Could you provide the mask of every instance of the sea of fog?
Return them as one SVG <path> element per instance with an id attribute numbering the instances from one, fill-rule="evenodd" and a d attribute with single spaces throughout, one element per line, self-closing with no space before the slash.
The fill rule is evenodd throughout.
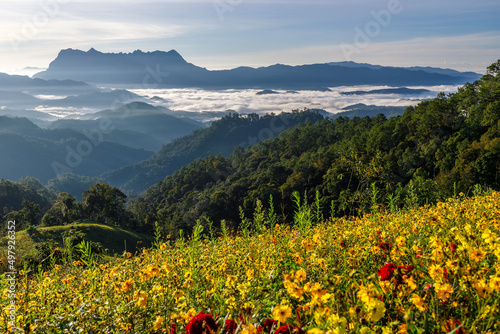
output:
<path id="1" fill-rule="evenodd" d="M 172 110 L 183 111 L 193 113 L 214 112 L 231 110 L 242 114 L 255 113 L 259 114 L 287 112 L 297 109 L 322 109 L 331 113 L 337 113 L 347 106 L 362 103 L 367 105 L 386 106 L 405 106 L 414 105 L 424 100 L 435 98 L 440 92 L 449 93 L 456 92 L 459 86 L 441 85 L 443 86 L 409 87 L 413 89 L 426 89 L 430 91 L 422 94 L 374 94 L 352 95 L 341 94 L 346 92 L 367 91 L 394 88 L 385 86 L 353 86 L 333 87 L 326 91 L 304 90 L 293 91 L 283 90 L 275 90 L 270 94 L 260 94 L 263 90 L 250 89 L 205 90 L 201 89 L 136 89 L 131 91 L 152 101 L 153 105 L 160 105 Z"/>
<path id="2" fill-rule="evenodd" d="M 184 116 L 203 121 L 208 121 L 220 117 L 220 113 L 231 111 L 243 114 L 256 113 L 260 115 L 271 113 L 289 112 L 296 109 L 321 109 L 334 114 L 351 105 L 358 104 L 381 106 L 406 106 L 415 105 L 422 101 L 436 97 L 440 92 L 449 93 L 456 92 L 459 86 L 451 85 L 408 87 L 413 90 L 418 89 L 425 89 L 429 92 L 418 94 L 399 94 L 375 93 L 357 95 L 344 93 L 363 91 L 368 91 L 395 88 L 386 86 L 352 86 L 332 87 L 325 91 L 309 90 L 290 91 L 286 90 L 273 90 L 271 94 L 263 94 L 262 89 L 241 89 L 209 90 L 192 88 L 186 89 L 129 89 L 129 91 L 141 96 L 144 102 L 157 106 L 163 106 Z M 91 107 L 49 107 L 41 105 L 34 110 L 45 113 L 57 118 L 75 118 L 105 109 L 110 109 L 133 101 L 125 99 L 121 101 L 110 101 L 109 107 L 97 110 Z M 49 100 L 63 98 L 55 96 L 37 96 Z"/>

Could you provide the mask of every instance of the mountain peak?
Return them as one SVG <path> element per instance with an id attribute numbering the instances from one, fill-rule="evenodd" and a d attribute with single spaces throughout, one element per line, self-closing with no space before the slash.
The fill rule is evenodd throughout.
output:
<path id="1" fill-rule="evenodd" d="M 96 50 L 96 49 L 92 47 L 92 48 L 87 51 L 87 53 L 92 54 L 98 54 L 102 53 Z"/>
<path id="2" fill-rule="evenodd" d="M 34 77 L 45 79 L 57 79 L 78 78 L 82 81 L 95 83 L 96 82 L 129 83 L 146 82 L 150 83 L 155 82 L 164 83 L 167 76 L 172 76 L 176 73 L 190 73 L 189 76 L 196 77 L 199 71 L 204 70 L 187 62 L 176 50 L 145 52 L 139 49 L 129 53 L 115 53 L 101 52 L 92 47 L 87 52 L 73 49 L 67 49 L 60 51 L 56 59 L 50 63 L 49 68 L 45 71 L 37 73 Z M 151 73 L 149 72 L 157 70 L 157 72 Z"/>

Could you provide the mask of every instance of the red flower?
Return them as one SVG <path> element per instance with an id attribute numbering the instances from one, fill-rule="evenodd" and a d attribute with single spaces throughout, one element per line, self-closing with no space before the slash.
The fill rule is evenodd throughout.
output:
<path id="1" fill-rule="evenodd" d="M 389 251 L 392 246 L 392 243 L 380 242 L 379 241 L 378 248 L 379 246 L 382 250 L 386 251 Z"/>
<path id="2" fill-rule="evenodd" d="M 447 331 L 451 331 L 455 330 L 454 333 L 459 334 L 466 334 L 465 329 L 464 331 L 461 322 L 458 320 L 454 320 L 450 319 L 446 325 L 445 327 Z"/>
<path id="3" fill-rule="evenodd" d="M 407 265 L 409 266 L 404 267 L 406 266 L 398 266 L 399 269 L 402 269 L 406 271 L 405 275 L 406 274 L 409 274 L 414 268 L 414 266 L 412 265 Z"/>
<path id="4" fill-rule="evenodd" d="M 379 241 L 378 244 L 378 248 L 379 246 L 382 250 L 389 251 L 392 246 L 392 244 L 390 243 L 382 242 L 381 231 L 377 231 Z"/>
<path id="5" fill-rule="evenodd" d="M 190 320 L 185 329 L 186 334 L 209 334 L 217 332 L 217 326 L 214 320 L 212 316 L 213 315 L 200 313 Z"/>
<path id="6" fill-rule="evenodd" d="M 265 331 L 265 333 L 270 333 L 273 328 L 273 327 L 277 325 L 277 321 L 276 321 L 273 319 L 268 318 L 268 319 L 265 320 L 262 326 Z"/>
<path id="7" fill-rule="evenodd" d="M 294 326 L 287 324 L 289 325 L 284 325 L 278 328 L 275 332 L 275 334 L 305 334 L 305 332 L 302 328 L 298 327 L 299 326 L 293 327 Z"/>
<path id="8" fill-rule="evenodd" d="M 236 330 L 237 326 L 237 325 L 234 319 L 229 319 L 225 321 L 225 333 L 228 334 L 234 334 Z"/>
<path id="9" fill-rule="evenodd" d="M 170 327 L 171 329 L 170 333 L 172 334 L 176 334 L 176 324 L 174 323 L 172 323 Z"/>
<path id="10" fill-rule="evenodd" d="M 396 268 L 396 266 L 392 263 L 388 263 L 379 269 L 378 274 L 381 278 L 382 281 L 385 281 L 391 279 Z"/>

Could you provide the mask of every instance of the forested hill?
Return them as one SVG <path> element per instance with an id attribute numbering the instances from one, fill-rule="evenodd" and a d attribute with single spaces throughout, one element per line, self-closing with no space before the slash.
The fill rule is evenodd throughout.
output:
<path id="1" fill-rule="evenodd" d="M 260 143 L 245 150 L 237 149 L 229 158 L 211 156 L 191 163 L 148 190 L 145 195 L 134 200 L 129 206 L 141 222 L 163 222 L 168 231 L 189 230 L 197 219 L 207 216 L 217 223 L 222 219 L 236 223 L 241 221 L 238 211 L 239 205 L 247 217 L 251 215 L 259 198 L 269 208 L 269 199 L 272 194 L 275 211 L 285 219 L 294 209 L 292 192 L 298 191 L 302 197 L 312 200 L 316 192 L 320 194 L 322 212 L 326 214 L 354 214 L 359 211 L 369 211 L 373 205 L 384 204 L 393 207 L 411 203 L 418 205 L 451 195 L 455 192 L 469 192 L 474 185 L 499 189 L 500 153 L 500 61 L 488 67 L 488 74 L 475 82 L 461 87 L 457 93 L 446 96 L 442 93 L 436 98 L 408 108 L 404 115 L 387 119 L 383 116 L 347 119 L 342 116 L 334 120 L 315 120 L 284 132 L 278 138 Z"/>
<path id="2" fill-rule="evenodd" d="M 12 118 L 0 115 L 0 155 L 3 161 L 0 165 L 0 174 L 3 179 L 17 180 L 23 177 L 30 176 L 35 177 L 44 183 L 54 178 L 61 172 L 72 172 L 82 175 L 96 176 L 106 171 L 147 159 L 154 153 L 140 148 L 127 146 L 104 138 L 95 145 L 91 144 L 88 137 L 82 132 L 70 128 L 58 129 L 42 129 L 26 118 Z M 82 143 L 88 144 L 85 148 L 87 152 L 80 154 Z"/>
<path id="3" fill-rule="evenodd" d="M 197 159 L 219 154 L 228 157 L 237 146 L 245 147 L 256 144 L 257 142 L 276 137 L 280 132 L 304 122 L 310 121 L 314 122 L 324 118 L 319 113 L 305 110 L 273 115 L 259 116 L 255 114 L 244 116 L 233 114 L 228 115 L 212 123 L 209 128 L 199 129 L 188 135 L 177 139 L 168 144 L 163 146 L 161 150 L 150 158 L 142 162 L 131 165 L 103 174 L 102 177 L 109 183 L 125 191 L 141 192 L 163 179 L 175 171 Z"/>

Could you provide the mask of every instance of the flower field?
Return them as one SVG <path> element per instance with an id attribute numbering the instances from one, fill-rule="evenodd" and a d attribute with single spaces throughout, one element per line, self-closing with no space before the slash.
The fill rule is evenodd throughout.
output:
<path id="1" fill-rule="evenodd" d="M 174 242 L 168 238 L 134 256 L 129 253 L 105 263 L 95 263 L 89 253 L 87 261 L 68 262 L 46 271 L 19 274 L 16 294 L 17 332 L 40 333 L 231 333 L 298 333 L 500 333 L 500 327 L 500 193 L 494 192 L 488 195 L 469 198 L 461 196 L 433 206 L 392 213 L 382 211 L 359 218 L 333 219 L 314 226 L 299 223 L 296 227 L 267 224 L 256 233 L 241 233 L 234 237 L 225 232 L 213 237 L 203 237 L 200 224 L 191 239 L 177 238 Z M 6 332 L 9 311 L 4 307 L 0 319 L 0 327 Z M 2 305 L 9 301 L 4 291 Z"/>

